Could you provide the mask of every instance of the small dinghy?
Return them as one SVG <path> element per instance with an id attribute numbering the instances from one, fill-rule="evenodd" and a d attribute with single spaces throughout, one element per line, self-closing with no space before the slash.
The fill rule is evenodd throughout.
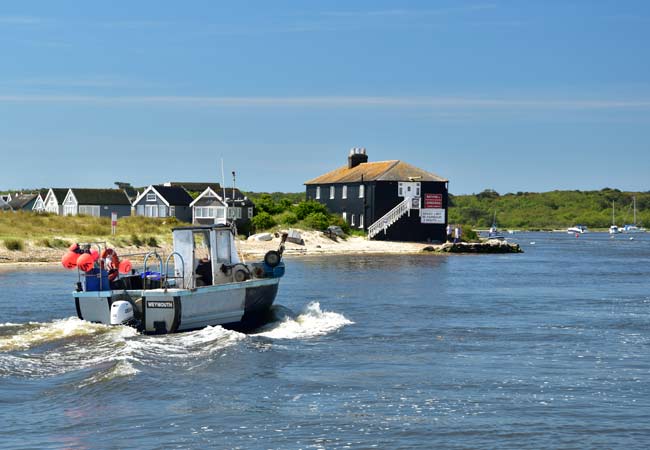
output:
<path id="1" fill-rule="evenodd" d="M 285 271 L 282 256 L 287 235 L 283 235 L 278 251 L 268 251 L 262 262 L 244 263 L 237 253 L 234 226 L 227 224 L 173 228 L 173 252 L 165 258 L 154 251 L 144 255 L 142 272 L 132 269 L 130 261 L 118 258 L 117 254 L 102 243 L 74 245 L 61 261 L 66 268 L 78 268 L 79 280 L 73 296 L 78 317 L 89 322 L 111 325 L 129 325 L 146 334 L 161 334 L 192 330 L 217 325 L 243 330 L 255 328 L 265 323 L 277 293 L 279 282 Z M 170 275 L 170 262 L 174 266 Z"/>

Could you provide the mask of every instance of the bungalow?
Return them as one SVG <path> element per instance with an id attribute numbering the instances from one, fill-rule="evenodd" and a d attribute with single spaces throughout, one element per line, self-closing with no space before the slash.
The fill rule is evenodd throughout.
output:
<path id="1" fill-rule="evenodd" d="M 192 217 L 193 223 L 203 224 L 224 223 L 226 218 L 235 223 L 239 231 L 243 233 L 248 233 L 254 212 L 254 204 L 237 189 L 230 189 L 222 190 L 218 184 L 214 187 L 207 187 L 190 205 L 192 208 Z M 224 194 L 233 196 L 231 198 L 227 197 L 224 202 L 223 196 Z"/>
<path id="2" fill-rule="evenodd" d="M 123 190 L 119 189 L 91 189 L 71 188 L 64 199 L 63 206 L 63 211 L 64 215 L 85 215 L 97 217 L 111 217 L 112 213 L 117 213 L 117 217 L 131 216 L 131 204 L 127 196 Z"/>
<path id="3" fill-rule="evenodd" d="M 444 241 L 446 237 L 448 198 L 448 180 L 439 176 L 399 160 L 369 162 L 365 149 L 354 148 L 350 152 L 347 165 L 331 171 L 306 182 L 306 198 L 324 204 L 331 212 L 340 214 L 351 227 L 366 230 L 370 239 L 401 241 Z"/>
<path id="4" fill-rule="evenodd" d="M 136 199 L 133 203 L 136 215 L 148 217 L 175 217 L 181 221 L 190 222 L 192 219 L 192 214 L 190 204 L 194 200 L 184 188 L 177 186 L 149 185 Z"/>
<path id="5" fill-rule="evenodd" d="M 48 192 L 48 190 L 41 190 L 37 195 L 36 201 L 35 201 L 33 206 L 32 207 L 32 211 L 37 212 L 44 212 L 45 210 L 45 204 L 44 200 Z"/>
<path id="6" fill-rule="evenodd" d="M 48 190 L 48 191 L 43 200 L 45 212 L 53 213 L 59 215 L 63 215 L 63 202 L 70 188 L 52 188 Z"/>
<path id="7" fill-rule="evenodd" d="M 24 210 L 31 211 L 33 206 L 38 196 L 39 195 L 31 193 L 25 194 L 19 193 L 21 194 L 15 194 L 12 196 L 12 200 L 8 203 L 10 208 L 15 211 Z"/>

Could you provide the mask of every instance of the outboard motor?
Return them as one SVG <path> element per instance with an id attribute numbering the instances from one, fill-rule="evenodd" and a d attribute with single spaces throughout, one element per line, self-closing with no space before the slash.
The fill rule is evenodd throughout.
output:
<path id="1" fill-rule="evenodd" d="M 127 324 L 133 321 L 134 317 L 134 313 L 132 304 L 127 301 L 116 301 L 111 304 L 110 319 L 110 325 L 122 325 Z"/>

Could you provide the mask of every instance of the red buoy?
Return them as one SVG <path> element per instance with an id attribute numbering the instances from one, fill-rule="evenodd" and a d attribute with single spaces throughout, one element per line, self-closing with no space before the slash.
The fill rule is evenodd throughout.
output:
<path id="1" fill-rule="evenodd" d="M 125 259 L 119 262 L 119 272 L 122 274 L 128 274 L 131 272 L 132 268 L 132 264 L 129 259 Z"/>
<path id="2" fill-rule="evenodd" d="M 76 262 L 79 269 L 85 272 L 92 270 L 94 266 L 94 262 L 93 257 L 92 255 L 88 253 L 83 253 L 85 254 L 80 255 Z"/>
<path id="3" fill-rule="evenodd" d="M 99 254 L 98 250 L 94 249 L 93 249 L 91 250 L 90 251 L 90 255 L 92 256 L 93 260 L 93 261 L 97 261 L 99 258 Z"/>
<path id="4" fill-rule="evenodd" d="M 70 270 L 75 268 L 77 265 L 77 261 L 80 255 L 72 251 L 69 251 L 63 255 L 62 260 L 61 259 L 62 264 L 65 268 Z"/>

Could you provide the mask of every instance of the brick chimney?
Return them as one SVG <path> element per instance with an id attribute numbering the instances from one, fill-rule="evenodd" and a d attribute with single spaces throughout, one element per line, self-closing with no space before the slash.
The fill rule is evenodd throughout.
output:
<path id="1" fill-rule="evenodd" d="M 368 157 L 366 153 L 366 148 L 351 148 L 348 158 L 348 169 L 351 169 L 359 165 L 359 164 L 368 162 Z"/>

